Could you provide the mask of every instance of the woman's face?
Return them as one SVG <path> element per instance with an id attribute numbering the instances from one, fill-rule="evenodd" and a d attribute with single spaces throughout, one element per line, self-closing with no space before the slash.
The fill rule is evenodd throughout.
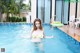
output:
<path id="1" fill-rule="evenodd" d="M 36 21 L 35 24 L 38 29 L 40 26 L 40 22 L 38 21 Z"/>

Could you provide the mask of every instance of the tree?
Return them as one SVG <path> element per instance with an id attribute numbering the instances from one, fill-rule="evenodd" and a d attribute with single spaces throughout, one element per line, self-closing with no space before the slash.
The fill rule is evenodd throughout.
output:
<path id="1" fill-rule="evenodd" d="M 12 15 L 18 13 L 18 7 L 17 9 L 18 6 L 15 2 L 15 0 L 0 0 L 0 10 L 1 14 L 6 13 L 7 15 L 7 17 L 8 19 L 10 12 Z"/>
<path id="2" fill-rule="evenodd" d="M 1 22 L 2 14 L 7 11 L 6 10 L 5 4 L 6 6 L 5 0 L 0 0 L 0 20 Z"/>
<path id="3" fill-rule="evenodd" d="M 20 17 L 20 13 L 21 9 L 25 10 L 23 9 L 29 9 L 29 5 L 23 4 L 23 0 L 0 0 L 0 10 L 1 14 L 6 13 L 8 19 L 10 13 L 12 16 L 18 14 L 19 14 L 19 18 Z M 17 2 L 16 3 L 16 1 L 17 1 Z"/>
<path id="4" fill-rule="evenodd" d="M 29 7 L 30 5 L 29 10 L 31 10 L 31 0 L 29 0 Z"/>

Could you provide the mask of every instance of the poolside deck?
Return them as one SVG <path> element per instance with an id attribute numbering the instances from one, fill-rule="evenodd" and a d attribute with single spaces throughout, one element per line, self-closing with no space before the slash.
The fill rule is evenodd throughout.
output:
<path id="1" fill-rule="evenodd" d="M 64 25 L 63 27 L 58 27 L 58 28 L 66 33 L 75 39 L 79 42 L 80 42 L 80 28 L 76 28 L 68 25 Z"/>

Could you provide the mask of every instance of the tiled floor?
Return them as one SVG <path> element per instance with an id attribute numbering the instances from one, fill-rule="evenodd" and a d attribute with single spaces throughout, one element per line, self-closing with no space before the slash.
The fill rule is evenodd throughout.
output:
<path id="1" fill-rule="evenodd" d="M 64 25 L 63 27 L 57 27 L 60 29 L 75 39 L 80 42 L 80 28 L 76 28 L 68 25 Z"/>

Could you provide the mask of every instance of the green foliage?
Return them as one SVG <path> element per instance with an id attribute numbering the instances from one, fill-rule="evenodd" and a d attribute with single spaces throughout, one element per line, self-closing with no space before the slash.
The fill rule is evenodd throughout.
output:
<path id="1" fill-rule="evenodd" d="M 80 0 L 64 0 L 64 2 L 68 2 L 73 3 L 80 2 Z"/>
<path id="2" fill-rule="evenodd" d="M 26 20 L 26 17 L 23 17 L 23 22 L 27 21 Z"/>
<path id="3" fill-rule="evenodd" d="M 26 9 L 27 5 L 25 4 L 23 4 L 23 0 L 19 0 L 18 4 L 16 1 L 17 0 L 0 0 L 0 12 L 3 13 L 7 13 L 8 18 L 10 16 L 8 15 L 9 13 L 14 14 L 20 14 L 20 10 L 25 8 L 27 11 L 27 7 Z"/>
<path id="4" fill-rule="evenodd" d="M 14 18 L 15 17 L 11 18 L 9 17 L 9 13 L 10 14 L 14 15 L 19 14 L 19 17 L 20 17 L 20 14 L 21 10 L 25 10 L 30 11 L 31 9 L 31 5 L 30 7 L 31 3 L 31 0 L 30 1 L 30 5 L 28 4 L 29 5 L 23 4 L 23 0 L 0 0 L 0 10 L 1 14 L 6 13 L 7 17 L 7 19 L 5 20 L 9 21 L 14 22 L 14 20 L 18 21 L 22 21 L 22 19 L 20 18 Z M 12 20 L 7 20 L 10 19 Z M 17 1 L 17 2 L 16 3 L 16 1 Z M 23 18 L 23 20 L 24 20 L 24 19 Z"/>
<path id="5" fill-rule="evenodd" d="M 22 18 L 18 17 L 8 17 L 8 21 L 6 22 L 26 22 L 26 17 L 20 17 Z"/>

